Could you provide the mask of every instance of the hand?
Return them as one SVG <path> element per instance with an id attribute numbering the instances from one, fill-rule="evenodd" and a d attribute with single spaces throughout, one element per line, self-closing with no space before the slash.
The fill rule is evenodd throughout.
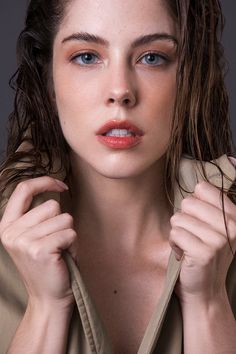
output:
<path id="1" fill-rule="evenodd" d="M 193 300 L 210 301 L 216 297 L 216 294 L 225 294 L 225 283 L 228 270 L 233 258 L 226 232 L 223 216 L 221 197 L 221 193 L 217 188 L 206 182 L 203 182 L 196 185 L 193 195 L 182 200 L 181 211 L 174 214 L 171 219 L 170 244 L 176 254 L 176 258 L 179 259 L 183 256 L 183 260 L 179 280 L 175 289 L 179 297 L 181 302 L 188 302 Z M 224 197 L 224 202 L 226 217 L 226 221 L 231 245 L 235 253 L 236 246 L 236 207 L 225 194 Z"/>
<path id="2" fill-rule="evenodd" d="M 14 262 L 23 280 L 31 301 L 43 303 L 59 303 L 69 305 L 73 303 L 74 301 L 70 285 L 69 274 L 65 263 L 62 256 L 63 250 L 67 250 L 74 258 L 76 255 L 76 249 L 75 245 L 77 237 L 76 233 L 73 229 L 73 218 L 67 213 L 62 214 L 59 203 L 54 200 L 47 201 L 29 211 L 33 196 L 46 191 L 51 191 L 62 192 L 66 190 L 66 185 L 48 176 L 43 176 L 25 181 L 18 184 L 11 196 L 9 200 L 2 219 L 0 223 L 0 238 L 2 243 Z"/>

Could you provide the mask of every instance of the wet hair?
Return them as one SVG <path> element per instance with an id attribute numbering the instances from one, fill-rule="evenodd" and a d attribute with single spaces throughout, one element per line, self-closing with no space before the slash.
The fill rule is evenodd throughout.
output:
<path id="1" fill-rule="evenodd" d="M 168 175 L 171 181 L 178 179 L 178 168 L 181 155 L 185 154 L 201 162 L 213 160 L 224 154 L 234 156 L 235 151 L 229 117 L 229 107 L 228 96 L 225 85 L 224 78 L 226 71 L 226 65 L 223 48 L 221 44 L 221 37 L 224 26 L 224 18 L 219 0 L 202 0 L 196 1 L 186 0 L 167 1 L 170 11 L 179 28 L 179 63 L 177 75 L 177 94 L 170 141 L 168 152 L 167 165 Z M 202 169 L 204 174 L 204 169 L 202 164 Z"/>
<path id="2" fill-rule="evenodd" d="M 171 200 L 172 191 L 174 184 L 178 179 L 178 173 L 181 156 L 185 154 L 190 158 L 198 160 L 202 165 L 203 174 L 206 178 L 203 161 L 211 161 L 225 154 L 233 156 L 235 151 L 230 127 L 228 107 L 228 97 L 225 87 L 224 80 L 225 68 L 223 50 L 220 41 L 224 23 L 220 2 L 216 0 L 165 0 L 172 17 L 177 25 L 179 33 L 179 42 L 178 47 L 179 63 L 177 73 L 177 94 L 173 119 L 170 142 L 167 153 L 165 176 L 166 190 Z M 56 158 L 59 162 L 57 168 L 66 171 L 66 177 L 70 174 L 71 167 L 68 158 L 69 148 L 63 136 L 53 98 L 52 77 L 51 71 L 53 42 L 56 34 L 65 15 L 70 0 L 31 0 L 29 3 L 24 28 L 19 37 L 17 45 L 18 69 L 10 82 L 15 91 L 14 110 L 9 118 L 8 131 L 8 141 L 6 155 L 0 169 L 0 193 L 11 183 L 26 177 L 34 177 L 51 173 L 55 167 L 53 163 Z M 29 144 L 29 148 L 22 151 L 17 150 L 24 141 Z M 232 198 L 236 193 L 234 183 L 228 194 Z M 18 161 L 22 162 L 19 168 L 10 168 Z"/>
<path id="3" fill-rule="evenodd" d="M 64 168 L 67 160 L 68 148 L 62 133 L 53 100 L 52 83 L 52 74 L 51 70 L 53 51 L 53 44 L 55 36 L 64 17 L 68 0 L 31 0 L 28 5 L 24 28 L 18 37 L 17 46 L 17 54 L 18 68 L 16 72 L 10 80 L 10 86 L 15 90 L 14 111 L 9 115 L 8 126 L 8 140 L 7 144 L 6 157 L 0 169 L 4 171 L 7 167 L 7 171 L 1 176 L 0 183 L 0 192 L 5 189 L 8 184 L 26 177 L 34 177 L 50 173 L 54 167 L 53 161 L 56 159 L 60 161 L 60 168 Z M 20 162 L 21 167 L 13 170 L 9 167 Z M 18 151 L 19 147 L 24 142 L 27 147 Z M 66 168 L 68 172 L 68 166 Z"/>

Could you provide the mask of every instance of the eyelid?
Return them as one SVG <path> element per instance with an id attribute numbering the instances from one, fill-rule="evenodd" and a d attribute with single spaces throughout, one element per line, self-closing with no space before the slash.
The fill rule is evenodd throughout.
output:
<path id="1" fill-rule="evenodd" d="M 71 61 L 76 58 L 80 55 L 86 54 L 90 54 L 94 55 L 98 57 L 100 57 L 99 54 L 91 50 L 84 50 L 79 52 L 73 53 L 74 54 L 70 55 L 69 60 Z"/>
<path id="2" fill-rule="evenodd" d="M 139 62 L 139 61 L 147 55 L 150 54 L 155 54 L 157 55 L 167 62 L 171 61 L 170 60 L 169 56 L 166 54 L 162 52 L 153 50 L 150 50 L 143 53 L 139 57 L 137 61 Z M 94 51 L 90 50 L 83 50 L 83 51 L 72 54 L 69 59 L 71 61 L 75 60 L 78 56 L 85 54 L 90 54 L 95 55 L 98 59 L 100 56 L 100 55 Z M 96 64 L 92 63 L 94 64 L 83 64 L 85 65 L 79 64 L 82 66 L 91 66 Z M 153 66 L 155 66 L 154 64 Z"/>
<path id="3" fill-rule="evenodd" d="M 166 60 L 170 60 L 169 56 L 166 54 L 162 52 L 153 50 L 150 50 L 146 52 L 141 55 L 138 60 L 142 59 L 144 57 L 149 54 L 155 54 L 162 58 Z"/>

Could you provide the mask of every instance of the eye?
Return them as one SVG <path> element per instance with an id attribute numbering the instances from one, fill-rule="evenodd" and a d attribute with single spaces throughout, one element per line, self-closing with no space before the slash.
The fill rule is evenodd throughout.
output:
<path id="1" fill-rule="evenodd" d="M 155 52 L 148 52 L 139 60 L 141 60 L 145 59 L 145 63 L 152 66 L 159 66 L 167 63 L 168 62 L 168 58 L 163 55 L 160 54 Z"/>
<path id="2" fill-rule="evenodd" d="M 88 65 L 95 64 L 96 62 L 95 58 L 98 56 L 93 53 L 89 52 L 85 52 L 83 53 L 78 54 L 73 57 L 72 57 L 71 61 L 72 61 L 79 64 L 80 65 Z"/>

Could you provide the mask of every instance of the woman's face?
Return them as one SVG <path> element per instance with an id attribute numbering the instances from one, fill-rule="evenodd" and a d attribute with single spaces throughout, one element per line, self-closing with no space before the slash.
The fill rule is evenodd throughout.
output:
<path id="1" fill-rule="evenodd" d="M 65 17 L 55 38 L 53 52 L 53 76 L 56 104 L 61 126 L 66 140 L 71 148 L 72 158 L 81 166 L 86 166 L 105 176 L 112 178 L 129 177 L 140 174 L 152 166 L 154 168 L 165 154 L 170 136 L 170 129 L 176 93 L 176 73 L 177 63 L 176 48 L 177 35 L 175 25 L 166 8 L 160 0 L 73 0 L 68 7 Z M 105 145 L 101 143 L 96 134 L 99 128 L 107 122 L 112 119 L 119 121 L 127 120 L 140 128 L 144 134 L 137 145 L 127 147 L 122 149 Z M 81 32 L 90 34 L 83 37 Z M 136 40 L 143 36 L 143 40 Z"/>

